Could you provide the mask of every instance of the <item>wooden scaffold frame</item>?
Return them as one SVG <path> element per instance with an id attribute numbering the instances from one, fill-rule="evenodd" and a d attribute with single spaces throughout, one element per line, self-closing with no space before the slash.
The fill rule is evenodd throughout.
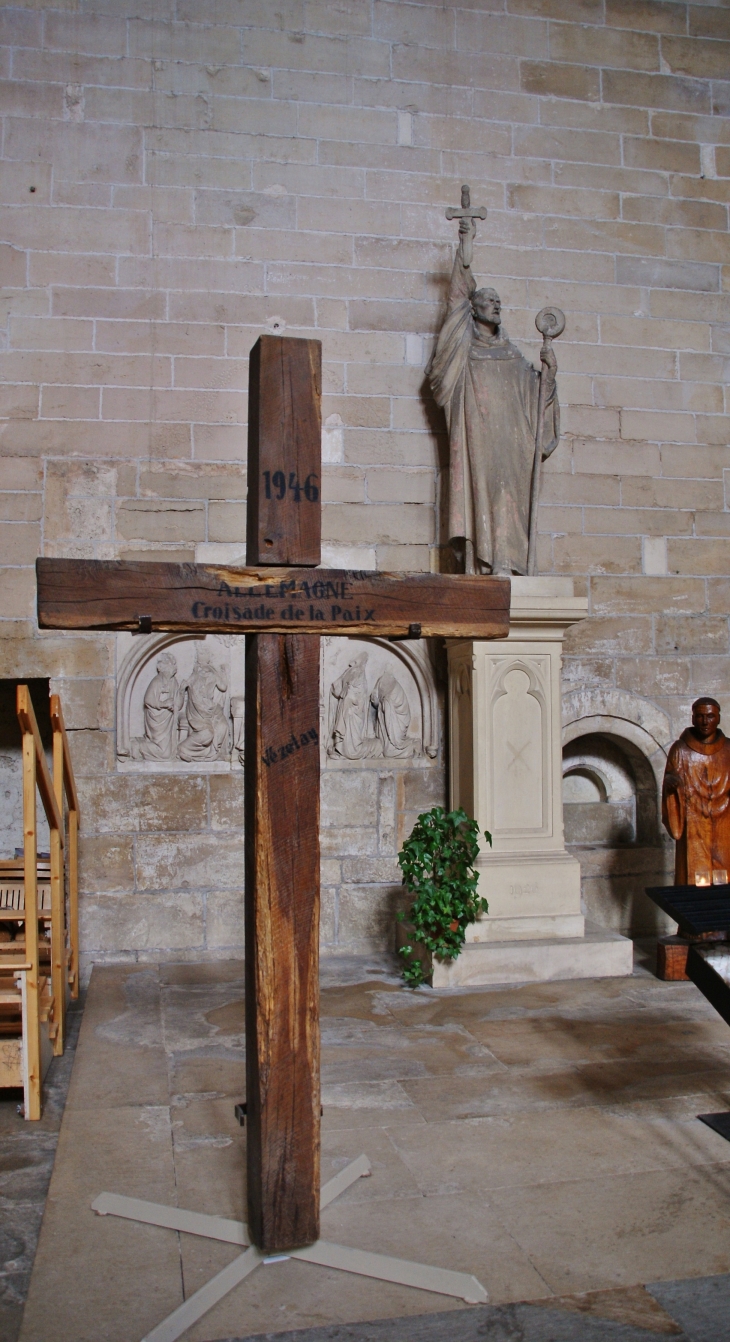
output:
<path id="1" fill-rule="evenodd" d="M 24 925 L 23 951 L 19 954 L 12 941 L 0 947 L 0 1004 L 19 1014 L 21 1036 L 0 1069 L 3 1085 L 22 1085 L 24 1093 L 24 1117 L 29 1120 L 39 1120 L 42 1110 L 42 1080 L 51 1055 L 63 1054 L 67 993 L 77 999 L 79 988 L 78 933 L 78 850 L 79 804 L 59 695 L 51 694 L 50 707 L 53 747 L 53 772 L 49 768 L 28 686 L 20 683 L 16 690 L 16 709 L 22 737 L 23 833 L 22 889 L 17 889 L 11 902 L 2 899 L 1 917 Z M 42 882 L 39 901 L 37 798 L 39 793 L 50 832 L 50 910 Z M 50 913 L 50 971 L 42 964 L 38 922 Z M 68 918 L 65 894 L 65 858 L 68 854 Z M 64 811 L 68 820 L 68 839 L 65 832 Z"/>

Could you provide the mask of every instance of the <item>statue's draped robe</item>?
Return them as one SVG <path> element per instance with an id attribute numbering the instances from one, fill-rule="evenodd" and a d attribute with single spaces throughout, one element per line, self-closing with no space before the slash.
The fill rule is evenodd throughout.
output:
<path id="1" fill-rule="evenodd" d="M 675 865 L 675 885 L 695 884 L 695 873 L 702 869 L 730 871 L 730 742 L 719 729 L 715 743 L 706 744 L 697 739 L 691 729 L 686 729 L 670 749 L 664 777 L 662 796 L 662 819 L 665 827 L 676 842 Z"/>
<path id="2" fill-rule="evenodd" d="M 393 758 L 406 757 L 414 754 L 414 742 L 408 735 L 411 717 L 410 706 L 405 692 L 400 684 L 390 675 L 386 675 L 380 678 L 374 689 L 371 699 L 377 710 L 377 720 L 376 729 L 381 745 L 383 756 Z"/>
<path id="3" fill-rule="evenodd" d="M 350 666 L 331 687 L 331 693 L 336 705 L 328 754 L 352 760 L 370 757 L 375 743 L 368 736 L 370 700 L 364 669 L 358 663 Z"/>
<path id="4" fill-rule="evenodd" d="M 147 688 L 144 698 L 144 737 L 134 739 L 132 743 L 132 758 L 157 761 L 168 760 L 174 758 L 177 739 L 177 716 L 181 701 L 180 687 L 175 677 L 166 677 L 158 672 Z"/>
<path id="5" fill-rule="evenodd" d="M 225 671 L 218 667 L 196 665 L 187 687 L 186 716 L 190 734 L 178 746 L 178 757 L 187 762 L 202 760 L 216 760 L 223 757 L 229 745 L 229 724 L 225 711 L 216 698 L 216 690 L 225 695 L 228 688 L 228 680 Z"/>
<path id="6" fill-rule="evenodd" d="M 472 316 L 471 297 L 477 287 L 471 270 L 463 267 L 458 251 L 450 284 L 447 315 L 428 372 L 435 399 L 446 412 L 450 443 L 449 539 L 471 541 L 480 564 L 493 571 L 527 573 L 530 493 L 534 462 L 540 375 L 503 333 L 495 337 Z M 559 408 L 554 380 L 546 400 L 543 443 L 543 459 L 553 451 L 559 439 Z"/>

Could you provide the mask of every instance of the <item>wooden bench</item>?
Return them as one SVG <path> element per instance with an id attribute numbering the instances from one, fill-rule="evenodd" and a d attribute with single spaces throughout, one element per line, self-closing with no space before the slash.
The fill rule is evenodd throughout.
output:
<path id="1" fill-rule="evenodd" d="M 28 975 L 33 969 L 33 952 L 27 946 L 24 868 L 23 861 L 2 861 L 0 865 L 0 927 L 16 933 L 11 941 L 0 942 L 0 1086 L 23 1087 L 26 1114 L 30 1116 L 33 1107 L 29 1093 L 33 1070 L 29 1066 L 35 1050 L 28 1051 Z M 54 1052 L 54 1044 L 60 1033 L 55 1011 L 51 980 L 51 956 L 52 906 L 49 863 L 38 862 L 36 877 L 38 918 L 36 927 L 37 945 L 37 1008 L 35 1014 L 31 1003 L 31 1018 L 37 1013 L 40 1057 L 39 1068 L 40 1079 L 44 1077 Z"/>

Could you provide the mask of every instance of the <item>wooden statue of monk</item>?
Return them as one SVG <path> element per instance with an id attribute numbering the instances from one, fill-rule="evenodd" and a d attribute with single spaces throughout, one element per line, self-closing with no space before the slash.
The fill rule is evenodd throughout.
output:
<path id="1" fill-rule="evenodd" d="M 692 727 L 685 730 L 669 751 L 663 784 L 662 803 L 662 823 L 676 843 L 675 885 L 696 885 L 698 873 L 710 873 L 722 870 L 730 873 L 730 741 L 720 729 L 720 706 L 715 699 L 704 696 L 695 701 L 692 707 Z"/>

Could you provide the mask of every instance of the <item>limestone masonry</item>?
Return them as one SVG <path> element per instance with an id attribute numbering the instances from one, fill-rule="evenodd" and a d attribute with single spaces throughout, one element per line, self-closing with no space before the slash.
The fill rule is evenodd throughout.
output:
<path id="1" fill-rule="evenodd" d="M 474 276 L 499 290 L 509 337 L 537 361 L 536 311 L 557 303 L 568 325 L 556 346 L 563 439 L 543 468 L 538 573 L 571 577 L 590 614 L 566 633 L 562 689 L 566 730 L 566 835 L 582 867 L 585 912 L 604 927 L 645 933 L 657 927 L 640 891 L 672 865 L 656 816 L 656 778 L 698 692 L 715 694 L 730 718 L 730 518 L 725 482 L 730 470 L 730 239 L 730 8 L 668 0 L 276 0 L 65 0 L 46 6 L 29 2 L 0 8 L 2 266 L 0 603 L 2 678 L 48 677 L 62 696 L 82 801 L 82 935 L 85 960 L 219 957 L 241 951 L 243 862 L 238 654 L 224 638 L 206 640 L 215 745 L 186 745 L 185 717 L 161 759 L 145 745 L 145 698 L 163 647 L 172 649 L 180 695 L 198 663 L 184 640 L 150 643 L 149 658 L 113 635 L 39 634 L 34 619 L 36 555 L 242 561 L 245 545 L 247 354 L 262 331 L 314 337 L 323 341 L 323 560 L 341 569 L 446 570 L 447 433 L 424 372 L 441 319 L 458 229 L 443 216 L 466 182 L 488 211 L 474 244 Z M 396 853 L 418 812 L 446 799 L 445 650 L 429 644 L 407 660 L 386 643 L 346 647 L 333 638 L 323 650 L 323 946 L 343 953 L 390 947 L 400 892 Z M 366 742 L 354 757 L 333 744 L 338 685 L 358 652 L 371 708 L 345 738 Z M 393 755 L 377 714 L 382 676 L 402 718 Z M 11 731 L 3 729 L 0 782 L 13 778 Z"/>

